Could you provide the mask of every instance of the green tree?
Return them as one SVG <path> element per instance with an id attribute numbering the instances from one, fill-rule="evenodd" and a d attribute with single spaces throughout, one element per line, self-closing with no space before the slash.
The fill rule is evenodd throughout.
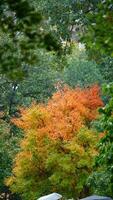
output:
<path id="1" fill-rule="evenodd" d="M 103 83 L 104 81 L 104 79 L 99 69 L 99 65 L 97 65 L 95 61 L 93 61 L 89 60 L 85 50 L 86 49 L 80 50 L 78 46 L 75 49 L 74 47 L 72 54 L 66 56 L 67 62 L 67 64 L 64 69 L 63 76 L 64 82 L 72 87 L 80 86 L 81 87 L 87 87 L 94 84 L 99 84 L 99 85 Z"/>
<path id="2" fill-rule="evenodd" d="M 44 0 L 40 0 L 38 6 L 39 6 L 41 11 L 47 18 L 50 25 L 55 31 L 55 35 L 57 35 L 57 37 L 61 38 L 66 41 L 70 41 L 72 39 L 79 41 L 83 41 L 83 43 L 85 43 L 87 49 L 90 50 L 90 55 L 95 59 L 99 58 L 102 54 L 107 55 L 112 57 L 113 49 L 112 45 L 113 37 L 113 17 L 112 13 L 113 11 L 113 7 L 112 0 L 91 0 L 93 1 L 87 0 L 78 1 L 71 0 L 67 0 L 65 1 L 61 0 L 51 1 L 53 0 L 48 0 L 45 2 Z"/>
<path id="3" fill-rule="evenodd" d="M 57 37 L 61 37 L 64 40 L 70 41 L 72 38 L 73 32 L 75 35 L 74 39 L 78 39 L 78 34 L 79 30 L 83 30 L 81 29 L 81 25 L 86 24 L 86 13 L 89 12 L 90 9 L 94 9 L 97 4 L 100 1 L 96 0 L 88 1 L 84 0 L 80 1 L 68 0 L 62 1 L 64 0 L 51 0 L 43 1 L 45 0 L 40 0 L 37 5 L 40 9 L 43 14 L 44 15 L 45 15 L 48 20 L 49 18 L 49 23 L 55 31 L 55 35 L 56 33 Z"/>
<path id="4" fill-rule="evenodd" d="M 113 155 L 113 114 L 113 84 L 108 84 L 108 85 L 104 87 L 104 90 L 105 94 L 109 96 L 109 101 L 101 110 L 100 108 L 101 118 L 100 124 L 102 132 L 103 130 L 103 135 L 98 145 L 99 153 L 99 154 L 96 158 L 95 170 L 93 174 L 89 179 L 89 183 L 95 193 L 103 195 L 107 195 L 113 197 Z"/>
<path id="5" fill-rule="evenodd" d="M 17 145 L 17 140 L 19 144 L 19 135 L 18 137 L 16 136 L 12 136 L 11 130 L 11 126 L 3 120 L 0 120 L 0 160 L 1 158 L 0 163 L 0 192 L 5 192 L 6 186 L 4 183 L 4 179 L 8 176 L 11 175 L 12 161 L 12 160 L 17 152 L 18 152 L 19 148 L 18 143 Z M 0 113 L 0 115 L 3 115 L 3 113 Z"/>
<path id="6" fill-rule="evenodd" d="M 19 105 L 28 105 L 28 103 L 30 104 L 33 100 L 39 102 L 47 102 L 48 98 L 52 96 L 52 94 L 55 90 L 55 85 L 57 82 L 59 78 L 59 74 L 60 74 L 57 70 L 58 66 L 57 59 L 57 57 L 51 53 L 49 53 L 46 51 L 39 50 L 40 59 L 38 61 L 37 66 L 31 67 L 28 68 L 27 75 L 23 81 L 19 84 L 18 88 L 18 92 L 21 93 L 21 97 L 23 102 Z"/>
<path id="7" fill-rule="evenodd" d="M 101 59 L 99 65 L 98 64 L 101 73 L 104 78 L 105 82 L 109 84 L 109 83 L 113 81 L 113 58 L 109 56 L 110 57 L 106 56 L 105 57 L 101 57 Z"/>
<path id="8" fill-rule="evenodd" d="M 47 32 L 44 31 L 42 17 L 38 10 L 35 7 L 33 3 L 27 0 L 23 1 L 24 0 L 16 0 L 18 1 L 11 0 L 8 0 L 4 1 L 0 1 L 0 72 L 4 73 L 5 72 L 10 78 L 15 79 L 21 79 L 24 75 L 24 69 L 26 65 L 32 65 L 36 63 L 38 58 L 38 56 L 35 51 L 39 47 L 43 47 L 48 49 L 49 50 L 54 50 L 59 49 L 59 46 L 57 42 L 53 39 L 52 35 Z"/>
<path id="9" fill-rule="evenodd" d="M 87 22 L 86 31 L 83 37 L 84 38 L 83 41 L 85 42 L 86 46 L 86 48 L 93 52 L 94 56 L 99 54 L 103 55 L 107 55 L 113 57 L 113 47 L 112 43 L 113 39 L 113 4 L 112 0 L 106 0 L 104 1 L 100 0 L 95 8 L 96 9 L 92 9 L 86 14 Z"/>
<path id="10" fill-rule="evenodd" d="M 10 117 L 16 115 L 18 112 L 19 106 L 23 105 L 24 106 L 28 106 L 33 100 L 39 102 L 45 102 L 52 94 L 55 90 L 55 83 L 58 81 L 60 72 L 57 72 L 58 65 L 57 61 L 57 57 L 51 53 L 40 49 L 41 50 L 37 50 L 38 54 L 39 56 L 40 54 L 40 58 L 37 63 L 36 66 L 27 66 L 26 69 L 24 76 L 22 80 L 12 80 L 8 79 L 6 75 L 1 74 L 0 79 L 0 93 L 1 97 L 0 102 L 0 108 L 5 114 L 7 119 L 8 115 Z"/>

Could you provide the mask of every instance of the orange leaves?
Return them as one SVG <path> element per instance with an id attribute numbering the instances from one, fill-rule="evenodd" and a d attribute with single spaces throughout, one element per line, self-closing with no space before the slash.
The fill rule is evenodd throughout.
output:
<path id="1" fill-rule="evenodd" d="M 39 138 L 41 134 L 42 135 L 45 134 L 49 137 L 54 139 L 61 138 L 59 139 L 69 140 L 73 137 L 74 137 L 77 131 L 81 128 L 85 126 L 89 123 L 94 119 L 95 119 L 97 115 L 97 111 L 98 107 L 103 105 L 103 104 L 99 96 L 99 87 L 96 85 L 92 87 L 85 89 L 75 88 L 77 89 L 71 89 L 67 87 L 65 87 L 54 94 L 51 100 L 50 99 L 47 105 L 40 105 L 32 104 L 30 108 L 25 109 L 21 110 L 21 115 L 22 115 L 20 119 L 13 119 L 12 121 L 19 127 L 23 129 L 27 134 L 29 129 L 35 130 L 36 133 Z"/>
<path id="2" fill-rule="evenodd" d="M 100 139 L 105 137 L 106 133 L 107 132 L 103 132 L 99 134 L 99 137 Z"/>
<path id="3" fill-rule="evenodd" d="M 49 102 L 47 106 L 48 111 L 51 115 L 51 126 L 53 127 L 49 133 L 50 137 L 56 138 L 62 138 L 66 140 L 71 139 L 79 129 L 83 127 L 86 123 L 90 123 L 92 120 L 96 118 L 97 114 L 97 109 L 98 107 L 103 105 L 103 104 L 99 96 L 99 87 L 96 85 L 91 88 L 83 89 L 83 90 L 79 88 L 75 89 L 71 89 L 67 87 L 66 87 L 62 90 L 54 94 L 52 98 Z"/>

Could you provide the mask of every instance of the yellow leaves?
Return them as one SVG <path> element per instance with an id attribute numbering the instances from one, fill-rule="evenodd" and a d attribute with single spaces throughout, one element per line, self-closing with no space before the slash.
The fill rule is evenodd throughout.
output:
<path id="1" fill-rule="evenodd" d="M 5 183 L 8 187 L 12 185 L 14 181 L 14 177 L 10 177 L 4 181 Z"/>
<path id="2" fill-rule="evenodd" d="M 32 129 L 37 129 L 43 127 L 44 127 L 47 122 L 49 118 L 49 114 L 46 110 L 44 105 L 38 105 L 35 104 L 31 105 L 31 107 L 24 109 L 21 110 L 21 118 L 17 119 L 17 118 L 12 119 L 12 122 L 18 126 L 19 127 L 23 129 L 24 129 L 25 133 L 29 128 Z"/>
<path id="3" fill-rule="evenodd" d="M 68 144 L 66 146 L 67 149 L 74 153 L 76 154 L 74 155 L 79 155 L 82 159 L 83 154 L 84 156 L 86 151 L 87 153 L 91 151 L 91 154 L 93 150 L 93 154 L 97 154 L 96 153 L 95 147 L 97 142 L 99 138 L 98 138 L 96 133 L 93 131 L 88 129 L 88 128 L 85 127 L 83 128 L 79 131 L 76 134 L 70 142 L 68 142 Z"/>
<path id="4" fill-rule="evenodd" d="M 70 143 L 66 145 L 67 149 L 69 149 L 73 154 L 74 152 L 75 157 L 77 154 L 79 157 L 83 155 L 84 153 L 84 149 L 81 145 L 77 144 L 76 138 L 74 138 Z"/>
<path id="5" fill-rule="evenodd" d="M 90 145 L 95 144 L 98 140 L 100 138 L 97 137 L 97 133 L 96 133 L 90 129 L 89 129 L 85 127 L 83 128 L 79 131 L 77 135 L 78 139 L 81 144 L 89 146 L 87 145 Z"/>

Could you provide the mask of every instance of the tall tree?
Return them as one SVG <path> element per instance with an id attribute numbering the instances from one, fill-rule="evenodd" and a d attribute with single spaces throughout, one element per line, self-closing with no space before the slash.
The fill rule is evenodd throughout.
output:
<path id="1" fill-rule="evenodd" d="M 21 151 L 17 155 L 15 159 L 12 177 L 7 180 L 7 184 L 11 187 L 12 191 L 22 194 L 23 199 L 29 199 L 33 200 L 42 195 L 54 191 L 58 191 L 62 193 L 65 197 L 79 197 L 87 193 L 85 186 L 86 179 L 92 170 L 93 162 L 94 155 L 96 154 L 95 143 L 98 139 L 96 133 L 90 129 L 90 122 L 98 116 L 97 108 L 103 104 L 99 96 L 99 90 L 98 86 L 91 87 L 93 88 L 83 90 L 79 88 L 77 89 L 61 88 L 60 91 L 56 92 L 46 105 L 39 105 L 33 104 L 31 107 L 21 110 L 21 118 L 14 119 L 11 121 L 24 130 L 25 136 L 21 143 Z"/>

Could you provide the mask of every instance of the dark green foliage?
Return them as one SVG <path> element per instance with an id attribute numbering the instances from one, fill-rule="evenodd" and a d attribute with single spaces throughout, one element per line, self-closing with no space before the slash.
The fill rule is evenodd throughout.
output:
<path id="1" fill-rule="evenodd" d="M 104 0 L 106 1 L 99 0 L 85 1 L 87 0 L 78 1 L 68 0 L 64 1 L 62 0 L 52 1 L 50 0 L 46 1 L 40 0 L 39 5 L 40 9 L 44 15 L 48 18 L 49 18 L 49 23 L 51 27 L 51 24 L 54 31 L 55 29 L 55 34 L 59 37 L 66 41 L 75 40 L 80 41 L 82 35 L 85 36 L 83 42 L 87 43 L 86 44 L 86 47 L 91 51 L 95 53 L 95 55 L 91 55 L 95 58 L 99 56 L 99 54 L 104 54 L 111 55 L 111 57 L 113 52 L 112 46 L 113 36 L 112 38 L 113 32 L 113 14 L 112 16 L 113 9 L 113 5 L 112 0 Z"/>
<path id="2" fill-rule="evenodd" d="M 45 51 L 40 50 L 39 52 L 38 50 L 38 55 L 40 55 L 37 66 L 29 67 L 28 65 L 24 70 L 24 76 L 23 80 L 9 80 L 5 75 L 1 75 L 0 80 L 0 93 L 1 97 L 0 102 L 0 108 L 5 114 L 6 118 L 12 116 L 14 116 L 18 114 L 19 106 L 27 106 L 33 101 L 42 102 L 46 102 L 55 90 L 55 83 L 58 81 L 59 73 L 54 69 L 57 68 L 56 56 L 52 55 L 52 53 L 48 53 Z"/>
<path id="3" fill-rule="evenodd" d="M 25 65 L 32 65 L 37 63 L 38 56 L 35 51 L 37 48 L 41 47 L 46 48 L 49 50 L 55 50 L 57 51 L 60 47 L 56 40 L 54 40 L 52 34 L 49 33 L 49 31 L 46 32 L 43 27 L 42 17 L 40 13 L 30 1 L 26 0 L 19 0 L 15 1 L 11 0 L 7 0 L 5 1 L 1 1 L 0 4 L 0 72 L 4 73 L 12 79 L 22 79 L 24 75 L 24 69 Z"/>
<path id="4" fill-rule="evenodd" d="M 74 52 L 68 56 L 67 57 L 67 66 L 65 66 L 64 73 L 64 82 L 72 87 L 80 86 L 81 87 L 87 87 L 94 84 L 99 84 L 99 85 L 103 83 L 104 79 L 99 70 L 99 66 L 93 61 L 88 60 L 88 58 L 86 54 L 85 49 L 84 50 L 80 50 L 78 47 L 72 51 Z"/>
<path id="5" fill-rule="evenodd" d="M 64 40 L 70 41 L 72 39 L 72 35 L 73 35 L 76 41 L 77 38 L 78 40 L 78 33 L 81 29 L 82 31 L 81 25 L 87 21 L 85 17 L 87 12 L 91 9 L 94 9 L 98 2 L 98 0 L 87 1 L 85 0 L 80 1 L 80 0 L 75 1 L 73 0 L 45 0 L 39 0 L 37 5 L 40 9 L 44 16 L 46 16 L 46 18 L 49 18 L 49 24 L 52 25 L 52 26 L 55 31 L 55 35 L 56 33 L 57 37 L 61 37 Z M 73 30 L 76 29 L 75 31 Z M 74 32 L 74 35 L 73 34 Z"/>
<path id="6" fill-rule="evenodd" d="M 101 117 L 101 121 L 100 125 L 104 134 L 104 137 L 102 137 L 98 146 L 99 151 L 99 155 L 96 158 L 96 166 L 95 164 L 96 169 L 92 176 L 89 179 L 90 186 L 93 188 L 93 191 L 99 194 L 103 195 L 107 195 L 113 197 L 113 84 L 110 84 L 103 88 L 106 95 L 109 95 L 109 101 L 104 108 L 100 109 Z"/>
<path id="7" fill-rule="evenodd" d="M 107 55 L 112 57 L 113 55 L 113 44 L 112 46 L 113 40 L 113 1 L 111 0 L 106 0 L 104 1 L 100 0 L 95 8 L 87 13 L 86 15 L 87 21 L 87 29 L 84 36 L 83 37 L 84 39 L 82 40 L 86 43 L 86 47 L 91 51 L 93 51 L 94 55 L 94 57 L 96 57 L 95 55 L 99 53 L 102 54 Z"/>
<path id="8" fill-rule="evenodd" d="M 99 66 L 101 73 L 103 76 L 106 82 L 109 83 L 113 81 L 113 58 L 109 57 L 102 57 L 100 62 Z"/>
<path id="9" fill-rule="evenodd" d="M 4 177 L 5 177 L 9 175 L 10 174 L 9 167 L 11 171 L 10 164 L 11 166 L 11 159 L 8 154 L 7 149 L 9 148 L 9 144 L 7 144 L 8 134 L 8 127 L 6 123 L 5 125 L 2 121 L 2 124 L 0 120 L 0 192 L 4 187 L 4 183 L 3 185 Z"/>
<path id="10" fill-rule="evenodd" d="M 59 75 L 59 73 L 53 68 L 55 68 L 57 64 L 55 58 L 52 54 L 47 54 L 47 52 L 42 52 L 44 51 L 40 52 L 40 59 L 38 63 L 38 66 L 30 68 L 28 68 L 28 74 L 26 78 L 18 85 L 18 93 L 22 94 L 21 95 L 21 101 L 20 99 L 21 104 L 25 105 L 25 106 L 31 103 L 33 100 L 39 102 L 46 102 L 55 90 L 55 83 L 57 83 Z"/>
<path id="11" fill-rule="evenodd" d="M 112 0 L 91 0 L 93 1 L 87 0 L 75 0 L 77 1 L 69 0 L 49 0 L 43 1 L 45 0 L 40 0 L 38 3 L 37 7 L 39 7 L 44 16 L 48 19 L 48 23 L 53 29 L 57 38 L 64 39 L 62 40 L 69 41 L 73 40 L 78 41 L 82 41 L 86 44 L 86 48 L 90 51 L 90 55 L 95 59 L 100 58 L 101 55 L 108 55 L 112 57 L 113 51 L 113 47 L 112 43 L 113 39 L 113 4 Z"/>
<path id="12" fill-rule="evenodd" d="M 19 134 L 17 138 L 16 134 L 15 136 L 12 135 L 11 130 L 11 126 L 3 120 L 0 120 L 0 192 L 4 191 L 6 186 L 5 185 L 4 181 L 6 177 L 9 177 L 7 176 L 11 175 L 12 160 L 15 155 L 18 151 L 19 149 L 18 145 L 19 141 Z"/>

